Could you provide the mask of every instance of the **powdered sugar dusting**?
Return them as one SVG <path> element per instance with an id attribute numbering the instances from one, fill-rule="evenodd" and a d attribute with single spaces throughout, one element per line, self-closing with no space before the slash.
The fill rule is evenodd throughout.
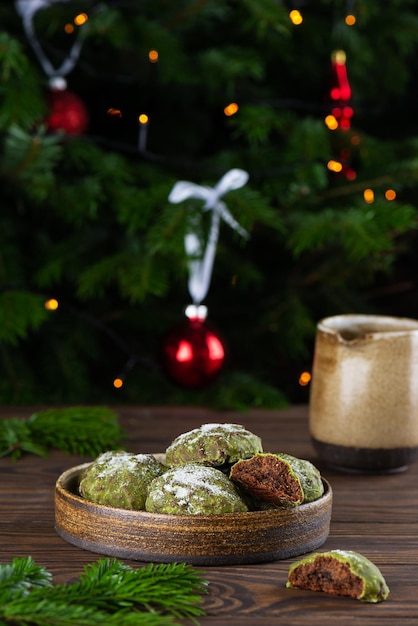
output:
<path id="1" fill-rule="evenodd" d="M 203 424 L 198 430 L 200 430 L 204 432 L 210 431 L 214 429 L 221 429 L 222 431 L 229 432 L 234 432 L 238 429 L 242 429 L 245 428 L 241 425 L 229 423 L 206 423 L 208 424 Z"/>
<path id="2" fill-rule="evenodd" d="M 109 452 L 102 453 L 96 460 L 95 463 L 96 470 L 95 475 L 98 478 L 104 478 L 112 476 L 120 470 L 127 470 L 127 472 L 134 472 L 139 466 L 143 466 L 152 468 L 156 467 L 157 463 L 156 459 L 151 455 L 143 454 L 133 454 L 123 451 L 119 451 L 115 453 Z"/>
<path id="3" fill-rule="evenodd" d="M 154 480 L 151 484 L 146 503 L 146 510 L 159 512 L 183 514 L 218 513 L 248 510 L 238 494 L 234 486 L 224 474 L 215 468 L 193 464 L 189 464 L 172 469 Z"/>
<path id="4" fill-rule="evenodd" d="M 165 490 L 175 493 L 176 497 L 183 499 L 188 499 L 192 493 L 196 493 L 196 489 L 201 489 L 210 494 L 215 496 L 219 496 L 226 491 L 217 483 L 209 482 L 215 480 L 223 480 L 223 475 L 217 470 L 213 470 L 205 466 L 191 465 L 189 466 L 182 466 L 174 470 L 170 474 L 170 478 L 174 483 L 168 483 L 163 486 Z"/>
<path id="5" fill-rule="evenodd" d="M 203 434 L 214 434 L 219 435 L 221 431 L 221 433 L 229 434 L 234 433 L 238 430 L 245 430 L 243 426 L 235 424 L 227 423 L 226 424 L 220 423 L 208 423 L 204 424 L 198 428 L 193 429 L 187 432 L 181 434 L 173 440 L 173 444 L 178 445 L 182 445 L 185 440 L 191 442 L 196 439 Z"/>
<path id="6" fill-rule="evenodd" d="M 166 450 L 166 461 L 168 466 L 177 466 L 189 463 L 203 463 L 214 466 L 219 466 L 236 461 L 242 458 L 248 458 L 254 454 L 262 451 L 261 439 L 246 429 L 241 425 L 233 423 L 215 423 L 206 424 L 182 434 L 175 438 Z"/>

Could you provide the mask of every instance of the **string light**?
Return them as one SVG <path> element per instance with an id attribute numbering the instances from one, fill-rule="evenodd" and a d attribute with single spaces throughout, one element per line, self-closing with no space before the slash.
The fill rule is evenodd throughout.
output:
<path id="1" fill-rule="evenodd" d="M 347 26 L 354 26 L 356 22 L 356 17 L 352 14 L 347 14 L 345 18 L 345 22 Z"/>
<path id="2" fill-rule="evenodd" d="M 307 371 L 305 371 L 301 373 L 299 377 L 299 385 L 302 386 L 307 386 L 311 380 L 311 374 Z"/>
<path id="3" fill-rule="evenodd" d="M 384 195 L 385 195 L 386 200 L 391 201 L 395 200 L 397 195 L 395 190 L 391 189 L 387 189 L 389 190 L 386 190 Z"/>
<path id="4" fill-rule="evenodd" d="M 363 194 L 364 200 L 367 204 L 371 204 L 373 203 L 375 198 L 374 193 L 375 192 L 371 189 L 368 188 L 364 190 Z"/>
<path id="5" fill-rule="evenodd" d="M 54 311 L 58 309 L 59 305 L 58 301 L 56 299 L 52 298 L 51 298 L 46 301 L 45 301 L 44 305 L 45 309 L 52 311 Z"/>
<path id="6" fill-rule="evenodd" d="M 329 130 L 336 130 L 338 127 L 338 122 L 335 116 L 331 114 L 330 114 L 326 116 L 324 121 Z"/>
<path id="7" fill-rule="evenodd" d="M 88 15 L 85 13 L 80 13 L 74 18 L 74 22 L 76 25 L 77 26 L 81 26 L 85 24 L 88 20 Z"/>
<path id="8" fill-rule="evenodd" d="M 150 50 L 148 55 L 150 63 L 154 63 L 158 62 L 159 58 L 159 54 L 158 51 L 153 49 L 154 50 Z"/>
<path id="9" fill-rule="evenodd" d="M 138 117 L 139 126 L 138 139 L 138 151 L 141 153 L 145 152 L 146 150 L 147 134 L 148 130 L 149 118 L 147 114 L 141 113 Z"/>
<path id="10" fill-rule="evenodd" d="M 295 9 L 294 9 L 289 12 L 289 17 L 291 21 L 294 25 L 298 25 L 302 24 L 303 20 L 303 17 L 299 10 Z"/>
<path id="11" fill-rule="evenodd" d="M 229 104 L 224 108 L 224 114 L 227 116 L 231 116 L 237 113 L 239 109 L 239 107 L 237 103 L 233 102 Z"/>
<path id="12" fill-rule="evenodd" d="M 343 166 L 341 162 L 334 160 L 329 160 L 327 164 L 327 168 L 331 171 L 337 173 L 341 172 L 343 168 Z"/>
<path id="13" fill-rule="evenodd" d="M 119 373 L 113 380 L 113 387 L 116 389 L 120 389 L 124 386 L 126 378 L 131 370 L 132 370 L 139 360 L 143 360 L 136 354 L 131 354 L 125 364 L 123 368 Z"/>
<path id="14" fill-rule="evenodd" d="M 71 23 L 67 23 L 64 27 L 64 30 L 66 34 L 72 34 L 74 31 L 75 30 L 73 25 Z"/>

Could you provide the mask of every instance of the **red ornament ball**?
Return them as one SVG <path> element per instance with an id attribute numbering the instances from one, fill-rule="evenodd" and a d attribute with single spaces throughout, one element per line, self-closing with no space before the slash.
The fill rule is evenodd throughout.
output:
<path id="1" fill-rule="evenodd" d="M 186 389 L 197 389 L 205 387 L 214 381 L 223 368 L 225 359 L 225 348 L 222 340 L 216 329 L 207 323 L 205 319 L 201 319 L 197 318 L 186 318 L 184 322 L 175 327 L 167 334 L 161 350 L 161 366 L 165 373 L 173 382 Z"/>
<path id="2" fill-rule="evenodd" d="M 79 135 L 84 133 L 87 128 L 89 119 L 87 110 L 80 98 L 68 90 L 52 88 L 49 92 L 47 98 L 50 112 L 45 122 L 49 130 L 54 132 L 61 131 L 68 135 Z"/>

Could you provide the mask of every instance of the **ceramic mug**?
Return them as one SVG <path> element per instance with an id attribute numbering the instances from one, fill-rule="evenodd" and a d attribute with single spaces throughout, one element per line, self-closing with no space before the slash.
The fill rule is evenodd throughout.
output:
<path id="1" fill-rule="evenodd" d="M 309 407 L 309 426 L 312 443 L 320 459 L 326 464 L 350 471 L 382 472 L 399 471 L 418 458 L 418 320 L 378 315 L 344 314 L 323 319 L 318 323 L 315 344 Z"/>

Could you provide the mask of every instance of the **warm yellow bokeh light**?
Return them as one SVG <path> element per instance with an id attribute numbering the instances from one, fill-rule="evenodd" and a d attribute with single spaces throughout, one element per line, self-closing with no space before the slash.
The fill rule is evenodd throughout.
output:
<path id="1" fill-rule="evenodd" d="M 396 196 L 397 195 L 395 190 L 391 189 L 389 189 L 384 193 L 386 200 L 391 201 L 395 200 Z"/>
<path id="2" fill-rule="evenodd" d="M 338 122 L 334 115 L 331 115 L 331 114 L 327 116 L 326 117 L 324 121 L 329 130 L 336 130 L 338 127 Z"/>
<path id="3" fill-rule="evenodd" d="M 346 54 L 344 50 L 336 50 L 331 54 L 332 61 L 339 65 L 345 65 L 346 61 Z"/>
<path id="4" fill-rule="evenodd" d="M 71 23 L 67 23 L 64 27 L 64 29 L 65 33 L 70 34 L 72 34 L 74 31 L 75 30 L 73 25 Z"/>
<path id="5" fill-rule="evenodd" d="M 364 190 L 363 195 L 364 199 L 366 203 L 370 204 L 374 202 L 374 192 L 373 190 L 368 188 Z"/>
<path id="6" fill-rule="evenodd" d="M 351 26 L 355 25 L 356 21 L 356 17 L 352 14 L 348 14 L 345 18 L 345 21 L 346 25 Z"/>
<path id="7" fill-rule="evenodd" d="M 307 386 L 311 380 L 311 375 L 309 372 L 305 371 L 301 373 L 299 379 L 299 384 L 302 386 Z"/>
<path id="8" fill-rule="evenodd" d="M 149 118 L 147 114 L 143 113 L 138 116 L 138 120 L 140 124 L 146 124 L 149 122 Z"/>
<path id="9" fill-rule="evenodd" d="M 159 56 L 158 51 L 153 49 L 154 50 L 150 50 L 148 55 L 149 57 L 149 61 L 153 63 L 157 62 L 159 58 Z"/>
<path id="10" fill-rule="evenodd" d="M 237 112 L 239 108 L 238 104 L 234 102 L 233 102 L 229 104 L 224 108 L 224 114 L 227 116 L 231 116 L 237 113 Z"/>
<path id="11" fill-rule="evenodd" d="M 47 310 L 52 310 L 50 311 L 56 310 L 58 309 L 59 305 L 58 301 L 56 299 L 52 298 L 46 301 L 45 301 L 44 305 Z"/>
<path id="12" fill-rule="evenodd" d="M 79 13 L 74 19 L 74 23 L 78 26 L 80 26 L 86 23 L 88 19 L 88 15 L 85 13 Z"/>
<path id="13" fill-rule="evenodd" d="M 343 167 L 341 162 L 334 160 L 330 160 L 327 164 L 327 168 L 331 171 L 338 173 L 342 171 Z"/>
<path id="14" fill-rule="evenodd" d="M 294 25 L 300 25 L 303 21 L 303 17 L 299 10 L 294 9 L 290 11 L 289 16 L 289 17 L 291 21 Z"/>
<path id="15" fill-rule="evenodd" d="M 123 385 L 124 383 L 122 379 L 120 378 L 115 378 L 113 382 L 113 386 L 118 389 L 120 389 Z"/>

